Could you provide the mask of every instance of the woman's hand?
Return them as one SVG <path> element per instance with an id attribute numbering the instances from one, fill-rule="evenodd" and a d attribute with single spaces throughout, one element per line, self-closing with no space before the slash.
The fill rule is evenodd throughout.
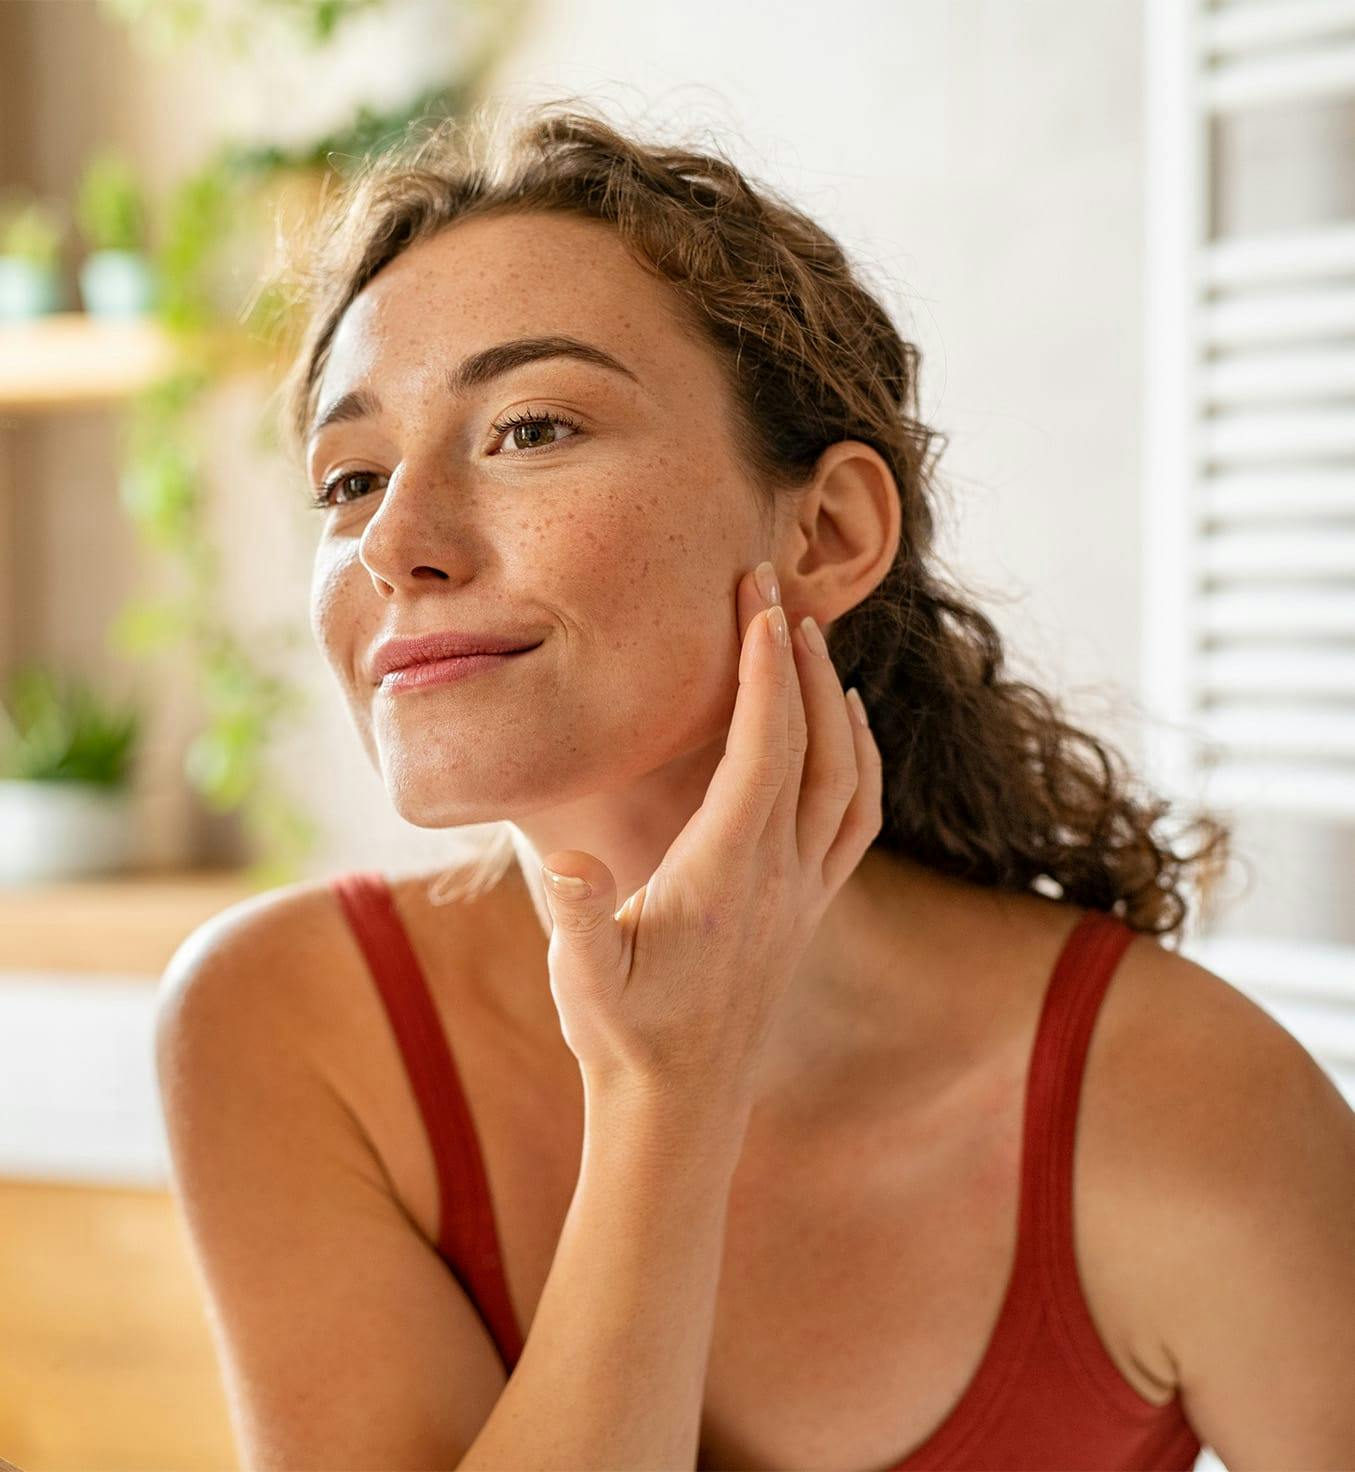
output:
<path id="1" fill-rule="evenodd" d="M 831 900 L 881 829 L 881 757 L 868 729 L 853 716 L 831 660 L 812 651 L 799 627 L 785 648 L 773 639 L 773 621 L 786 615 L 762 597 L 754 573 L 747 573 L 735 590 L 741 643 L 739 687 L 725 749 L 703 800 L 649 879 L 617 912 L 614 876 L 596 856 L 571 849 L 552 852 L 542 873 L 554 922 L 548 953 L 551 990 L 566 1039 L 588 1081 L 632 1087 L 644 1094 L 750 1099 L 754 1071 L 778 1001 Z M 587 880 L 592 893 L 572 898 L 550 881 L 550 871 Z"/>

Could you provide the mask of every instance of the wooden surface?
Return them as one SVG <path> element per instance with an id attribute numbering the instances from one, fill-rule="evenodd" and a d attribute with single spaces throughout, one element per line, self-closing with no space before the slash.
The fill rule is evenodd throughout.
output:
<path id="1" fill-rule="evenodd" d="M 205 1307 L 174 1200 L 168 1192 L 108 1189 L 0 1180 L 0 1456 L 26 1472 L 213 1472 L 238 1467 Z"/>
<path id="2" fill-rule="evenodd" d="M 118 406 L 185 362 L 180 346 L 153 315 L 130 318 L 100 318 L 85 311 L 60 311 L 22 320 L 0 322 L 0 411 L 39 414 L 100 406 Z M 191 352 L 210 357 L 214 383 L 239 373 L 251 374 L 270 367 L 276 372 L 285 367 L 285 354 L 275 345 L 252 337 L 233 324 L 193 332 Z"/>
<path id="3" fill-rule="evenodd" d="M 156 323 L 148 319 L 98 319 L 82 311 L 49 313 L 31 320 L 0 323 L 0 408 L 30 411 L 116 402 L 140 390 L 170 366 L 171 345 Z"/>
<path id="4" fill-rule="evenodd" d="M 55 970 L 159 977 L 179 943 L 198 925 L 226 907 L 256 892 L 234 871 L 171 872 L 116 875 L 108 878 L 18 886 L 0 886 L 0 970 Z"/>

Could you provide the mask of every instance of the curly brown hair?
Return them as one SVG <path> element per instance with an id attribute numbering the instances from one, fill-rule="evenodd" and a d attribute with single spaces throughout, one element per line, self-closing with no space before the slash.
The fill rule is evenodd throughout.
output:
<path id="1" fill-rule="evenodd" d="M 485 103 L 465 116 L 415 124 L 393 147 L 359 160 L 284 273 L 303 305 L 305 328 L 283 388 L 285 437 L 299 458 L 334 331 L 347 307 L 380 270 L 409 246 L 456 222 L 497 212 L 559 211 L 609 223 L 644 267 L 673 287 L 686 325 L 713 349 L 729 388 L 735 449 L 772 512 L 776 496 L 806 486 L 824 449 L 845 438 L 863 441 L 882 455 L 895 476 L 902 512 L 898 553 L 882 583 L 829 629 L 830 651 L 844 687 L 859 687 L 885 764 L 884 822 L 875 844 L 950 876 L 1015 892 L 1035 890 L 1084 907 L 1115 913 L 1135 930 L 1180 937 L 1188 909 L 1182 890 L 1189 877 L 1205 901 L 1231 857 L 1231 828 L 1209 815 L 1194 818 L 1205 839 L 1193 853 L 1179 853 L 1154 830 L 1172 806 L 1148 793 L 1136 795 L 1126 761 L 1112 746 L 1070 723 L 1052 697 L 1029 683 L 1004 676 L 1004 643 L 989 618 L 941 574 L 934 549 L 935 463 L 946 440 L 917 417 L 920 351 L 904 338 L 833 237 L 773 189 L 752 183 L 715 143 L 706 152 L 626 135 L 585 100 L 534 104 L 505 132 Z M 514 855 L 511 835 L 488 850 L 468 888 L 478 892 L 501 877 Z"/>

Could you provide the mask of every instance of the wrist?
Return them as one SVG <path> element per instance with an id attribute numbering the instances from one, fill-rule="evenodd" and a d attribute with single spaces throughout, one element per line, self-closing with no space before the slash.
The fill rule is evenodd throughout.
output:
<path id="1" fill-rule="evenodd" d="M 630 1147 L 668 1167 L 686 1164 L 733 1167 L 742 1151 L 749 1115 L 748 1103 L 725 1090 L 709 1088 L 699 1091 L 689 1087 L 629 1078 L 594 1079 L 584 1074 L 585 1139 L 622 1140 Z"/>

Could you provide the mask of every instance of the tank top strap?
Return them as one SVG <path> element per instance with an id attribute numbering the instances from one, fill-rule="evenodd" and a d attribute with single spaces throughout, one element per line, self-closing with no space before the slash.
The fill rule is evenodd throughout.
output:
<path id="1" fill-rule="evenodd" d="M 1070 933 L 1047 989 L 1030 1066 L 1025 1127 L 1021 1236 L 1050 1317 L 1076 1364 L 1091 1367 L 1092 1378 L 1104 1388 L 1105 1354 L 1086 1306 L 1077 1269 L 1073 1223 L 1074 1151 L 1082 1085 L 1092 1032 L 1111 979 L 1120 960 L 1137 933 L 1117 916 L 1089 909 Z"/>
<path id="2" fill-rule="evenodd" d="M 506 1361 L 512 1365 L 522 1350 L 522 1342 L 506 1285 L 488 1185 L 472 1117 L 432 995 L 385 876 L 378 870 L 353 870 L 334 876 L 329 881 L 364 956 L 387 1015 L 415 1097 L 433 1155 L 439 1186 L 439 1227 L 437 1249 L 480 1312 Z"/>

